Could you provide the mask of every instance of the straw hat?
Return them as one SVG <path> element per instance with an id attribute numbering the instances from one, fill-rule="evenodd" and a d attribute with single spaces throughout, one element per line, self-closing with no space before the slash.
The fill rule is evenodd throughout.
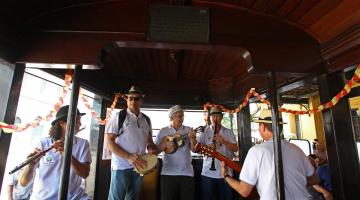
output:
<path id="1" fill-rule="evenodd" d="M 210 111 L 210 115 L 222 115 L 222 111 L 221 107 L 211 107 Z"/>
<path id="2" fill-rule="evenodd" d="M 263 109 L 260 114 L 258 119 L 255 119 L 254 122 L 257 123 L 272 123 L 272 115 L 271 110 L 267 109 Z M 280 124 L 284 124 L 280 118 L 279 123 Z"/>

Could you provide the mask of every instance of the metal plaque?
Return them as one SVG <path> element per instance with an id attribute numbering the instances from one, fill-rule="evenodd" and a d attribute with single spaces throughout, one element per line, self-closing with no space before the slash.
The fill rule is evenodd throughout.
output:
<path id="1" fill-rule="evenodd" d="M 148 35 L 148 40 L 154 41 L 173 42 L 203 43 L 209 43 L 209 8 L 204 8 L 181 6 L 157 5 L 150 5 L 150 19 Z"/>

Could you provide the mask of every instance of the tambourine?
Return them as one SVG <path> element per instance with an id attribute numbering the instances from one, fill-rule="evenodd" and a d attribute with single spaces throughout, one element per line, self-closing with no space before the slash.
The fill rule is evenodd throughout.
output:
<path id="1" fill-rule="evenodd" d="M 142 176 L 150 173 L 155 169 L 158 163 L 158 159 L 156 155 L 152 154 L 145 154 L 141 156 L 141 159 L 145 160 L 147 163 L 146 167 L 144 168 L 138 169 L 134 168 L 134 170 Z"/>

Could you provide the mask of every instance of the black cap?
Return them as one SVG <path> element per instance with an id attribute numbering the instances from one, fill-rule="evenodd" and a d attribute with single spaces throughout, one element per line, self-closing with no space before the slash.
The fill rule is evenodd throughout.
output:
<path id="1" fill-rule="evenodd" d="M 56 114 L 56 119 L 51 122 L 51 125 L 54 125 L 57 121 L 62 120 L 67 118 L 69 109 L 69 105 L 64 105 L 66 106 L 62 106 L 58 111 Z M 78 109 L 77 110 L 77 115 L 78 115 L 82 116 L 86 114 L 84 113 L 80 113 Z"/>

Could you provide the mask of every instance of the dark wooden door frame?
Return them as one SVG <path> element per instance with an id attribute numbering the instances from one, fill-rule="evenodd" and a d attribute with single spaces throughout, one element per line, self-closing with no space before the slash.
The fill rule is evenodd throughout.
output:
<path id="1" fill-rule="evenodd" d="M 10 92 L 6 108 L 6 114 L 5 112 L 4 122 L 11 124 L 13 124 L 15 120 L 17 109 L 19 99 L 22 85 L 23 78 L 25 71 L 25 64 L 21 63 L 17 63 L 16 65 L 15 63 L 15 68 L 11 85 Z M 7 134 L 2 131 L 1 130 L 0 141 L 0 161 L 1 159 L 0 166 L 0 187 L 1 185 L 2 186 L 5 175 L 5 171 L 8 155 L 10 145 L 12 136 L 11 134 Z M 0 188 L 0 193 L 1 191 L 1 187 Z"/>
<path id="2" fill-rule="evenodd" d="M 322 112 L 323 118 L 325 136 L 329 163 L 331 174 L 332 184 L 334 199 L 356 199 L 358 192 L 360 189 L 360 169 L 356 144 L 349 103 L 348 98 L 344 98 L 339 101 L 337 105 L 330 109 L 328 109 Z M 332 74 L 322 75 L 318 77 L 321 103 L 327 102 L 341 90 L 346 82 L 344 72 L 340 71 Z"/>

